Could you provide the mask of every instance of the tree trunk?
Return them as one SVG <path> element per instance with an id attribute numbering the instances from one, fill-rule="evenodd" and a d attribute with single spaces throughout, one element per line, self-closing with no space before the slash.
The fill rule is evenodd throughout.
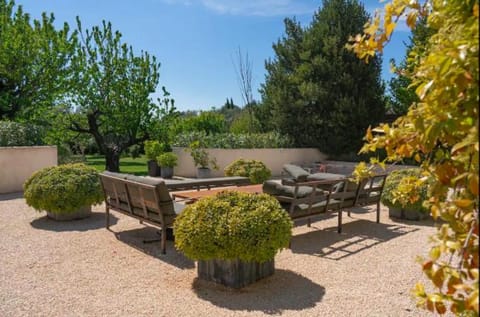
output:
<path id="1" fill-rule="evenodd" d="M 106 170 L 113 172 L 119 172 L 120 170 L 119 168 L 120 152 L 109 150 L 107 150 L 105 154 L 106 162 Z"/>

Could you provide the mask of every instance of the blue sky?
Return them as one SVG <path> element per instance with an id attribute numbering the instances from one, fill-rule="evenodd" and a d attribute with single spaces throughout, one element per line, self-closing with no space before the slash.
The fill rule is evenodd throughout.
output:
<path id="1" fill-rule="evenodd" d="M 222 106 L 227 98 L 233 98 L 235 104 L 243 105 L 233 63 L 238 48 L 249 55 L 253 65 L 253 76 L 254 98 L 259 99 L 258 89 L 265 79 L 264 61 L 275 56 L 271 45 L 284 35 L 284 17 L 294 17 L 306 27 L 322 1 L 292 0 L 138 0 L 16 0 L 16 4 L 24 6 L 24 11 L 30 13 L 33 18 L 39 18 L 42 12 L 53 12 L 58 25 L 68 22 L 73 28 L 75 24 L 75 16 L 80 16 L 84 28 L 101 24 L 102 20 L 111 21 L 114 28 L 123 33 L 123 40 L 134 47 L 136 51 L 144 50 L 156 56 L 161 65 L 158 93 L 164 85 L 174 98 L 178 110 L 203 110 Z M 389 61 L 391 57 L 401 61 L 405 51 L 404 42 L 408 42 L 408 34 L 403 28 L 399 28 L 384 53 L 383 79 L 390 79 Z M 363 1 L 367 10 L 371 12 L 383 6 L 376 0 Z"/>

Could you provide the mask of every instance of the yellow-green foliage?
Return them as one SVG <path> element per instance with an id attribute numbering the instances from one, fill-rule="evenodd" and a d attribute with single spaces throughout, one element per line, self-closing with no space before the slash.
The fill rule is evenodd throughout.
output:
<path id="1" fill-rule="evenodd" d="M 419 211 L 427 214 L 430 211 L 422 205 L 428 198 L 428 183 L 422 181 L 421 169 L 417 168 L 413 168 L 411 169 L 406 169 L 394 171 L 388 175 L 382 195 L 381 200 L 382 204 L 388 207 L 402 208 Z"/>
<path id="2" fill-rule="evenodd" d="M 202 199 L 193 204 L 187 206 L 184 210 L 176 219 L 174 224 L 175 238 L 175 246 L 188 257 L 195 260 L 224 259 L 240 259 L 244 261 L 253 261 L 264 262 L 273 258 L 279 249 L 287 247 L 291 236 L 292 222 L 289 216 L 276 199 L 266 194 L 252 194 L 229 191 L 225 191 L 214 196 Z"/>
<path id="3" fill-rule="evenodd" d="M 404 17 L 411 28 L 415 28 L 416 21 L 419 16 L 427 16 L 427 26 L 434 32 L 423 49 L 412 49 L 409 59 L 414 61 L 412 71 L 407 74 L 416 90 L 418 102 L 411 105 L 407 113 L 391 125 L 383 125 L 384 136 L 374 136 L 368 129 L 363 152 L 374 151 L 379 148 L 384 148 L 390 161 L 413 158 L 420 163 L 424 173 L 432 178 L 430 203 L 432 216 L 442 218 L 445 222 L 439 228 L 433 239 L 434 244 L 427 259 L 422 259 L 422 269 L 433 285 L 434 291 L 428 292 L 420 282 L 413 291 L 418 298 L 418 306 L 443 315 L 449 309 L 453 314 L 465 316 L 478 316 L 479 312 L 479 119 L 478 109 L 479 93 L 479 0 L 453 0 L 449 1 L 429 0 L 393 0 L 385 6 L 384 17 L 376 16 L 364 30 L 365 34 L 357 36 L 352 47 L 360 57 L 367 58 L 377 51 L 382 51 L 384 45 L 389 41 L 397 21 Z"/>
<path id="4" fill-rule="evenodd" d="M 75 164 L 68 164 L 52 167 L 48 167 L 34 173 L 24 184 L 24 196 L 28 205 L 38 210 L 43 210 L 58 214 L 67 214 L 75 211 L 81 207 L 96 204 L 100 204 L 104 199 L 99 179 L 98 172 L 93 168 L 80 163 Z"/>
<path id="5" fill-rule="evenodd" d="M 157 162 L 159 166 L 164 167 L 174 167 L 177 165 L 178 157 L 175 153 L 171 152 L 167 152 L 162 154 L 157 157 Z"/>
<path id="6" fill-rule="evenodd" d="M 236 160 L 223 169 L 226 176 L 238 176 L 249 177 L 251 184 L 260 184 L 271 177 L 271 172 L 264 163 L 258 160 L 254 160 L 239 158 L 241 159 Z"/>

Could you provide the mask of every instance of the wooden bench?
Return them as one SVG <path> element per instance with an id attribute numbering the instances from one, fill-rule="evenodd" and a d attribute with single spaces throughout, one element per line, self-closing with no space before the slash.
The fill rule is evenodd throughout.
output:
<path id="1" fill-rule="evenodd" d="M 163 180 L 159 180 L 148 178 L 138 178 L 134 180 L 119 177 L 118 173 L 104 172 L 100 174 L 101 183 L 105 198 L 106 214 L 106 228 L 109 229 L 109 211 L 113 210 L 137 219 L 142 223 L 146 223 L 161 228 L 161 253 L 166 254 L 166 236 L 167 228 L 172 226 L 176 216 L 184 209 L 185 205 L 173 201 Z"/>

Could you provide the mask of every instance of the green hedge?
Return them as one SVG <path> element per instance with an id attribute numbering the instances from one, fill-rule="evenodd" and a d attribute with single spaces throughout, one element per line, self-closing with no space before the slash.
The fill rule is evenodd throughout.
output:
<path id="1" fill-rule="evenodd" d="M 43 133 L 42 129 L 37 126 L 29 124 L 25 124 L 16 122 L 8 121 L 0 121 L 0 147 L 15 146 L 28 146 L 43 145 Z"/>
<path id="2" fill-rule="evenodd" d="M 241 158 L 236 160 L 227 166 L 224 170 L 226 176 L 238 176 L 249 177 L 251 184 L 260 184 L 262 183 L 271 177 L 271 172 L 262 161 L 257 160 L 245 159 Z"/>
<path id="3" fill-rule="evenodd" d="M 75 211 L 81 207 L 101 203 L 104 199 L 97 170 L 80 163 L 49 167 L 45 168 L 34 173 L 24 184 L 24 196 L 28 205 L 38 210 L 43 210 L 58 214 L 67 214 Z"/>
<path id="4" fill-rule="evenodd" d="M 235 149 L 246 148 L 291 148 L 293 143 L 290 138 L 286 137 L 274 132 L 265 133 L 245 134 L 222 133 L 218 134 L 207 134 L 203 132 L 192 132 L 188 133 L 184 133 L 177 135 L 173 144 L 174 146 L 183 147 L 188 147 L 193 141 L 202 140 L 202 144 L 209 148 Z"/>
<path id="5" fill-rule="evenodd" d="M 214 196 L 202 199 L 193 204 L 187 206 L 184 210 L 176 219 L 174 224 L 175 240 L 175 246 L 188 257 L 195 260 L 227 259 L 239 259 L 245 261 L 265 262 L 273 258 L 279 249 L 287 247 L 291 236 L 292 222 L 289 216 L 276 199 L 266 194 L 250 194 L 231 191 L 225 191 Z"/>

